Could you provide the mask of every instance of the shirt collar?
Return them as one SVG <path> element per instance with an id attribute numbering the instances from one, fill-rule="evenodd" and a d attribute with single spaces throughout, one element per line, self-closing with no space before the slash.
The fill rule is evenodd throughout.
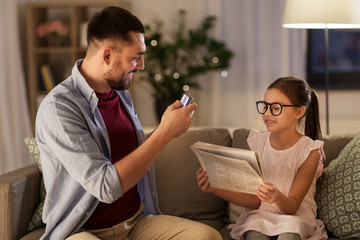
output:
<path id="1" fill-rule="evenodd" d="M 84 96 L 89 103 L 90 104 L 91 112 L 94 113 L 94 109 L 95 109 L 98 103 L 98 99 L 94 90 L 95 89 L 92 89 L 83 76 L 80 71 L 79 68 L 81 65 L 83 61 L 83 59 L 78 59 L 72 70 L 72 76 L 75 80 L 75 84 L 76 84 L 80 91 Z"/>

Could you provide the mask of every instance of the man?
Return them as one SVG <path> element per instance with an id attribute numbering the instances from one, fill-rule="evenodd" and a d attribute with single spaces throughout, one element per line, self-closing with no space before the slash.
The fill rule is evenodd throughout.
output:
<path id="1" fill-rule="evenodd" d="M 179 100 L 169 106 L 165 112 L 159 125 L 146 141 L 140 124 L 134 110 L 131 97 L 128 91 L 134 74 L 145 67 L 143 57 L 146 50 L 144 42 L 144 27 L 138 19 L 126 10 L 116 7 L 108 7 L 93 16 L 88 26 L 88 48 L 85 58 L 76 62 L 70 77 L 53 89 L 43 101 L 38 111 L 36 122 L 36 136 L 40 150 L 45 184 L 47 192 L 42 219 L 47 224 L 45 233 L 41 239 L 212 239 L 221 239 L 219 233 L 208 226 L 188 220 L 171 216 L 161 215 L 157 203 L 153 163 L 160 150 L 173 138 L 185 132 L 191 124 L 191 113 L 198 107 L 194 102 L 183 109 Z"/>

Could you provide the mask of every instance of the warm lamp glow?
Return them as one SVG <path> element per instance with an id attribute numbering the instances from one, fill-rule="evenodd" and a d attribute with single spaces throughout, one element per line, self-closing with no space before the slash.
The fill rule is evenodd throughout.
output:
<path id="1" fill-rule="evenodd" d="M 283 27 L 288 28 L 315 29 L 326 29 L 324 28 L 333 29 L 345 29 L 360 28 L 360 0 L 287 0 L 285 8 L 283 23 Z"/>
<path id="2" fill-rule="evenodd" d="M 328 48 L 328 29 L 351 29 L 360 28 L 360 0 L 287 0 L 286 2 L 283 21 L 283 27 L 288 28 L 313 29 L 324 29 L 325 37 L 325 85 L 326 107 L 326 124 L 327 134 L 329 134 L 329 91 Z"/>

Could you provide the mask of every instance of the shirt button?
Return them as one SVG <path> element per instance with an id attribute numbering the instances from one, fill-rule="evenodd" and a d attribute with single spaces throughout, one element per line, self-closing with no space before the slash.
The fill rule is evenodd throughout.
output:
<path id="1" fill-rule="evenodd" d="M 88 212 L 86 212 L 86 215 L 89 216 L 91 214 Z"/>

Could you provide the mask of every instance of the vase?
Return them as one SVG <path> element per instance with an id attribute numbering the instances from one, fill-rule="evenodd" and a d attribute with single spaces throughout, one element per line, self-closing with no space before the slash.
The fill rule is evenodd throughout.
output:
<path id="1" fill-rule="evenodd" d="M 167 107 L 173 103 L 173 101 L 165 99 L 156 99 L 155 104 L 156 116 L 159 123 L 160 123 L 161 119 L 161 118 Z"/>

